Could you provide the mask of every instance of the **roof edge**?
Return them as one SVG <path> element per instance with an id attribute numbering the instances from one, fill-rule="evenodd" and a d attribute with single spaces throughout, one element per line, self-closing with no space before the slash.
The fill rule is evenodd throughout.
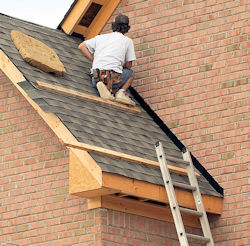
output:
<path id="1" fill-rule="evenodd" d="M 72 148 L 84 150 L 88 152 L 92 152 L 103 155 L 118 159 L 120 159 L 138 164 L 139 165 L 144 165 L 156 168 L 160 168 L 159 163 L 159 162 L 132 155 L 120 152 L 115 151 L 110 149 L 107 149 L 84 143 L 76 141 L 72 141 L 65 139 L 67 140 L 63 143 L 68 147 L 72 147 Z M 186 169 L 170 165 L 169 164 L 169 168 L 170 172 L 173 172 L 184 175 L 188 175 Z M 182 160 L 168 156 L 166 156 L 166 160 L 167 159 L 174 162 L 179 162 L 179 164 Z M 201 176 L 196 172 L 195 174 L 198 179 Z"/>
<path id="2" fill-rule="evenodd" d="M 5 17 L 19 21 L 29 25 L 35 26 L 36 27 L 49 29 L 50 31 L 54 31 L 58 32 L 59 31 L 55 28 L 46 26 L 41 24 L 35 23 L 34 22 L 19 18 L 11 15 L 5 14 L 1 12 L 0 11 L 0 15 Z"/>
<path id="3" fill-rule="evenodd" d="M 181 151 L 185 148 L 187 148 L 183 144 L 177 137 L 168 127 L 161 119 L 151 108 L 139 94 L 133 87 L 130 87 L 130 91 L 133 96 L 144 110 L 149 114 L 154 121 L 163 131 L 173 142 L 179 149 Z M 224 190 L 219 184 L 208 172 L 200 162 L 194 157 L 192 153 L 190 153 L 191 155 L 194 166 L 198 169 L 215 190 L 223 196 L 224 196 Z"/>

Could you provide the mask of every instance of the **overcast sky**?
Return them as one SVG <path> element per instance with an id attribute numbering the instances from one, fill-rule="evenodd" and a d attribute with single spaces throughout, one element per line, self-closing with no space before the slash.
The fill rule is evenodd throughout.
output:
<path id="1" fill-rule="evenodd" d="M 21 19 L 38 24 L 49 27 L 56 29 L 59 24 L 70 7 L 74 0 L 0 0 L 0 13 Z"/>

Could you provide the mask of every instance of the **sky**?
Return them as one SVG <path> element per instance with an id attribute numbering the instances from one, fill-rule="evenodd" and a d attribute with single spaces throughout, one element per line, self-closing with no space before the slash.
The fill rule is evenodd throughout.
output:
<path id="1" fill-rule="evenodd" d="M 14 17 L 44 26 L 56 29 L 64 17 L 64 16 L 70 7 L 74 0 L 0 0 L 0 13 Z"/>

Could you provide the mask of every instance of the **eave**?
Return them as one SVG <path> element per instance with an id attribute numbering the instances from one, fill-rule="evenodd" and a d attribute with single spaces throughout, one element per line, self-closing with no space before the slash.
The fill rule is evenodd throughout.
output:
<path id="1" fill-rule="evenodd" d="M 69 150 L 70 159 L 69 168 L 69 193 L 81 197 L 85 197 L 89 199 L 89 209 L 102 207 L 144 216 L 172 222 L 171 212 L 168 206 L 168 201 L 164 187 L 157 185 L 109 173 L 102 172 L 101 168 L 90 155 L 89 152 L 93 151 L 105 155 L 109 155 L 118 159 L 122 158 L 130 161 L 134 161 L 135 165 L 141 164 L 150 165 L 155 167 L 159 167 L 159 163 L 121 153 L 78 142 L 77 140 L 54 113 L 45 113 L 29 96 L 17 83 L 25 81 L 24 76 L 10 60 L 0 49 L 0 68 L 12 82 L 14 85 L 43 119 L 58 137 L 62 144 L 66 145 Z M 222 210 L 222 198 L 208 195 L 203 195 L 203 202 L 207 212 L 215 214 L 221 214 Z M 189 208 L 194 208 L 194 203 L 192 194 L 186 190 L 176 189 L 177 198 L 181 206 Z M 199 227 L 198 219 L 197 221 L 194 216 L 187 215 L 184 219 L 184 223 L 191 226 Z M 174 166 L 170 171 L 185 173 L 183 170 L 176 170 Z"/>
<path id="2" fill-rule="evenodd" d="M 165 187 L 158 185 L 142 181 L 129 178 L 115 174 L 102 172 L 97 163 L 88 155 L 83 155 L 81 150 L 70 147 L 70 185 L 69 183 L 70 188 L 69 193 L 88 198 L 93 198 L 97 196 L 97 192 L 101 189 L 105 190 L 98 195 L 102 196 L 109 194 L 120 194 L 124 197 L 132 196 L 141 201 L 154 201 L 157 203 L 169 204 L 168 199 L 166 194 Z M 222 210 L 221 198 L 208 195 L 203 195 L 203 201 L 207 212 L 217 214 L 221 214 Z M 194 209 L 195 205 L 192 194 L 186 190 L 175 188 L 176 196 L 181 206 Z M 86 182 L 82 181 L 86 178 Z M 97 177 L 94 180 L 93 177 Z"/>
<path id="3" fill-rule="evenodd" d="M 138 180 L 133 179 L 110 173 L 102 172 L 97 163 L 89 155 L 83 154 L 81 150 L 70 147 L 70 165 L 69 190 L 70 194 L 82 197 L 88 198 L 88 209 L 101 208 L 106 208 L 138 215 L 165 221 L 173 222 L 173 220 L 169 206 L 169 202 L 166 194 L 165 187 Z M 222 198 L 208 195 L 203 195 L 202 197 L 205 208 L 208 213 L 217 214 L 222 214 Z M 181 189 L 175 189 L 177 199 L 180 206 L 192 209 L 195 209 L 195 204 L 192 193 Z M 185 225 L 199 228 L 200 226 L 198 218 L 192 215 L 184 214 L 183 219 Z"/>

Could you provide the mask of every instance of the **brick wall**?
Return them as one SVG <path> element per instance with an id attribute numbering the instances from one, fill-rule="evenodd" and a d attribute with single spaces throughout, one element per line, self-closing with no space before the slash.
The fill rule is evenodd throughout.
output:
<path id="1" fill-rule="evenodd" d="M 95 217 L 94 211 L 86 211 L 86 204 L 85 200 L 68 195 L 68 150 L 60 144 L 57 138 L 35 111 L 1 71 L 0 72 L 0 246 L 11 245 L 25 246 L 30 245 L 73 245 L 77 244 L 82 245 L 86 237 L 94 239 L 98 232 L 87 232 L 93 226 Z"/>
<path id="2" fill-rule="evenodd" d="M 128 246 L 126 245 L 135 246 L 160 246 L 164 245 L 179 246 L 179 241 L 177 240 L 177 236 L 175 228 L 173 223 L 169 223 L 156 220 L 148 218 L 115 211 L 111 210 L 103 209 L 98 210 L 99 220 L 100 226 L 98 227 L 102 232 L 100 236 L 102 240 L 97 244 L 89 244 L 92 245 L 115 246 Z M 188 233 L 199 234 L 201 229 L 187 228 Z M 202 246 L 199 242 L 192 240 L 192 246 Z"/>
<path id="3" fill-rule="evenodd" d="M 202 0 L 122 0 L 119 7 L 114 14 L 121 13 L 127 14 L 130 18 L 131 28 L 129 36 L 133 38 L 138 59 L 134 68 L 136 79 L 133 84 L 137 90 L 167 125 L 209 171 L 225 190 L 225 195 L 223 213 L 220 219 L 216 218 L 212 225 L 216 245 L 234 246 L 239 245 L 249 245 L 250 232 L 247 226 L 249 222 L 249 203 L 248 199 L 249 185 L 248 181 L 249 175 L 248 169 L 249 155 L 249 121 L 250 117 L 249 108 L 249 54 L 247 49 L 249 45 L 249 1 L 215 0 L 206 1 Z M 105 27 L 104 32 L 110 31 L 110 23 Z"/>
<path id="4" fill-rule="evenodd" d="M 133 215 L 104 209 L 87 210 L 87 204 L 85 199 L 68 195 L 68 150 L 59 142 L 57 137 L 9 80 L 0 70 L 0 246 L 16 245 L 21 246 L 33 245 L 40 246 L 66 246 L 76 245 L 97 246 L 102 245 L 113 246 L 120 245 L 143 246 L 147 245 L 156 246 L 165 245 L 169 243 L 173 246 L 178 245 L 177 236 L 173 224 Z M 190 232 L 199 234 L 200 230 L 188 228 Z"/>

